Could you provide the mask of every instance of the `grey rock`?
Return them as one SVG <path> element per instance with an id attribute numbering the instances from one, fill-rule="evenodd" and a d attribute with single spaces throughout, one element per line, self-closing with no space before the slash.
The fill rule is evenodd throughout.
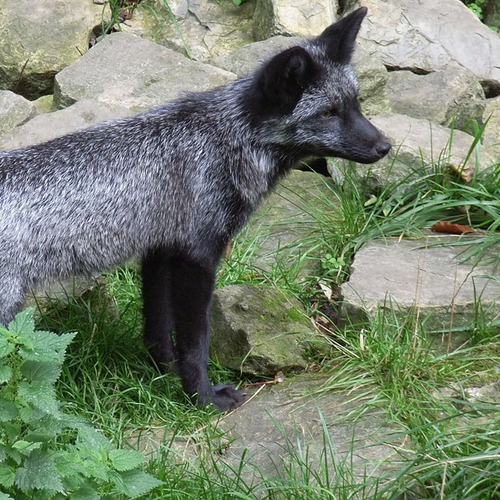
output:
<path id="1" fill-rule="evenodd" d="M 236 74 L 239 77 L 246 75 L 258 67 L 261 61 L 269 58 L 275 53 L 290 47 L 302 39 L 299 37 L 294 37 L 276 36 L 266 40 L 249 44 L 241 48 L 224 55 L 215 58 L 211 60 L 211 64 Z"/>
<path id="2" fill-rule="evenodd" d="M 349 282 L 342 285 L 341 290 L 343 296 L 342 313 L 343 317 L 355 320 L 373 320 L 378 307 L 387 307 L 391 299 L 395 302 L 395 310 L 400 310 L 401 315 L 407 315 L 411 311 L 417 311 L 420 318 L 425 319 L 425 328 L 429 331 L 441 330 L 445 332 L 472 325 L 479 298 L 486 319 L 493 318 L 500 304 L 500 274 L 493 263 L 474 266 L 472 261 L 462 261 L 468 247 L 450 245 L 457 242 L 458 237 L 432 234 L 420 239 L 399 241 L 393 238 L 382 240 L 375 240 L 365 245 L 356 253 Z"/>
<path id="3" fill-rule="evenodd" d="M 295 36 L 315 36 L 322 32 L 327 26 L 337 20 L 340 9 L 338 0 L 295 0 L 291 2 L 284 0 L 257 0 L 254 17 L 253 36 L 255 40 L 262 40 L 276 35 Z"/>
<path id="4" fill-rule="evenodd" d="M 369 14 L 362 26 L 358 40 L 372 53 L 379 55 L 387 67 L 402 69 L 410 69 L 415 72 L 426 73 L 452 67 L 462 66 L 472 72 L 481 82 L 487 93 L 498 91 L 500 87 L 500 38 L 491 30 L 480 22 L 475 15 L 460 2 L 456 0 L 421 0 L 417 3 L 413 0 L 363 0 L 362 4 L 369 8 Z"/>
<path id="5" fill-rule="evenodd" d="M 212 350 L 221 365 L 241 372 L 260 376 L 273 375 L 282 370 L 286 371 L 304 369 L 307 364 L 303 356 L 307 341 L 311 341 L 313 328 L 300 303 L 293 297 L 287 296 L 284 292 L 253 285 L 231 285 L 215 291 L 212 302 L 210 331 Z"/>
<path id="6" fill-rule="evenodd" d="M 359 94 L 359 100 L 364 114 L 369 117 L 380 114 L 386 114 L 392 111 L 391 105 L 388 98 L 386 89 L 389 73 L 383 64 L 380 58 L 372 54 L 358 46 L 354 53 L 353 60 L 353 64 L 357 77 L 360 89 Z"/>
<path id="7" fill-rule="evenodd" d="M 327 379 L 309 376 L 299 376 L 288 382 L 266 387 L 236 411 L 224 417 L 219 423 L 219 428 L 223 430 L 230 441 L 221 460 L 221 466 L 227 465 L 233 470 L 238 470 L 243 452 L 247 461 L 241 471 L 243 478 L 251 484 L 259 484 L 262 477 L 279 479 L 288 477 L 284 471 L 300 457 L 305 465 L 325 480 L 327 473 L 330 478 L 342 475 L 342 463 L 347 465 L 346 475 L 352 473 L 357 480 L 364 481 L 390 474 L 391 465 L 400 458 L 398 448 L 402 440 L 396 436 L 398 429 L 402 433 L 403 429 L 387 425 L 387 417 L 384 409 L 371 409 L 361 414 L 359 408 L 364 399 L 358 390 L 348 396 L 325 392 L 323 396 L 313 396 Z M 353 413 L 358 409 L 358 416 L 353 418 Z"/>
<path id="8" fill-rule="evenodd" d="M 71 64 L 87 51 L 89 35 L 93 28 L 100 24 L 102 8 L 88 1 L 74 0 L 56 0 L 49 2 L 34 2 L 30 0 L 0 0 L 0 30 L 2 42 L 0 53 L 0 88 L 15 90 L 26 97 L 35 98 L 52 91 L 54 75 L 63 68 Z"/>
<path id="9" fill-rule="evenodd" d="M 487 100 L 486 103 L 483 116 L 483 122 L 489 120 L 486 126 L 482 139 L 483 139 L 483 143 L 488 153 L 498 162 L 500 162 L 500 97 Z"/>
<path id="10" fill-rule="evenodd" d="M 254 0 L 249 0 L 237 7 L 231 2 L 209 2 L 201 0 L 177 0 L 168 2 L 168 9 L 162 0 L 145 0 L 138 5 L 134 12 L 133 18 L 123 27 L 123 31 L 134 33 L 154 42 L 186 55 L 195 60 L 202 61 L 207 61 L 211 58 L 224 54 L 253 41 L 251 35 L 254 6 Z"/>
<path id="11" fill-rule="evenodd" d="M 392 109 L 395 113 L 404 114 L 416 118 L 425 119 L 444 126 L 449 126 L 453 123 L 455 128 L 463 130 L 472 118 L 481 124 L 485 104 L 484 92 L 476 77 L 466 69 L 448 69 L 431 73 L 427 75 L 418 75 L 408 71 L 396 71 L 389 74 L 387 85 L 387 93 Z"/>
<path id="12" fill-rule="evenodd" d="M 0 138 L 0 149 L 10 149 L 28 146 L 49 140 L 93 125 L 97 123 L 113 119 L 122 118 L 132 114 L 130 110 L 119 106 L 109 105 L 92 101 L 81 101 L 68 108 L 54 112 L 42 114 L 37 116 L 22 126 L 17 127 L 8 134 Z"/>
<path id="13" fill-rule="evenodd" d="M 35 116 L 37 111 L 35 106 L 29 101 L 21 96 L 9 91 L 4 91 L 0 90 L 0 136 L 1 136 L 9 132 L 17 126 L 22 124 L 34 116 Z"/>
<path id="14" fill-rule="evenodd" d="M 145 110 L 163 104 L 185 92 L 207 90 L 216 86 L 225 84 L 234 79 L 235 75 L 210 65 L 192 61 L 171 50 L 133 35 L 124 33 L 116 33 L 106 37 L 103 41 L 97 44 L 77 61 L 57 74 L 55 81 L 54 100 L 57 107 L 65 107 L 77 101 L 85 99 L 93 99 L 104 103 L 118 105 L 137 111 Z"/>
<path id="15" fill-rule="evenodd" d="M 251 266 L 267 271 L 274 269 L 286 270 L 288 276 L 295 275 L 299 279 L 317 271 L 319 260 L 316 249 L 318 221 L 327 213 L 332 213 L 336 208 L 330 192 L 334 182 L 315 173 L 297 171 L 293 171 L 277 185 L 277 189 L 266 198 L 237 240 L 247 248 L 247 252 L 252 252 L 249 259 Z"/>

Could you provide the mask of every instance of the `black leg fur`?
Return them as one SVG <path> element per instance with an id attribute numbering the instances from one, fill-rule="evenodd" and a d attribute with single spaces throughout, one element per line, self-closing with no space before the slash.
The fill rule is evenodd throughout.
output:
<path id="1" fill-rule="evenodd" d="M 142 260 L 142 268 L 144 311 L 144 341 L 159 368 L 165 370 L 173 369 L 180 374 L 184 390 L 201 407 L 211 404 L 222 412 L 237 406 L 243 400 L 243 394 L 232 386 L 222 385 L 213 387 L 208 380 L 207 369 L 209 353 L 209 308 L 215 280 L 215 266 L 203 266 L 180 257 L 169 257 L 167 253 L 157 249 Z M 171 331 L 175 329 L 175 346 Z"/>
<path id="2" fill-rule="evenodd" d="M 237 406 L 243 400 L 243 394 L 231 386 L 212 386 L 208 380 L 207 369 L 209 354 L 209 317 L 210 303 L 215 280 L 215 268 L 205 267 L 181 258 L 175 258 L 171 260 L 172 286 L 172 302 L 174 313 L 177 349 L 179 357 L 179 370 L 185 392 L 194 398 L 198 405 L 202 407 L 211 404 L 221 412 Z"/>
<path id="3" fill-rule="evenodd" d="M 142 260 L 143 302 L 144 328 L 144 342 L 159 369 L 163 371 L 177 371 L 177 354 L 172 338 L 172 333 L 174 321 L 171 299 L 171 265 L 169 257 L 163 251 L 156 251 L 151 253 Z"/>

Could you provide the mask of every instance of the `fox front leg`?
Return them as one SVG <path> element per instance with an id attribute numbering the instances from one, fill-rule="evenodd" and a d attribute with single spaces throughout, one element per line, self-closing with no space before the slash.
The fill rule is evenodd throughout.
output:
<path id="1" fill-rule="evenodd" d="M 170 368 L 174 366 L 181 378 L 184 390 L 199 407 L 210 405 L 223 412 L 239 405 L 243 399 L 243 393 L 228 385 L 212 386 L 208 379 L 207 369 L 209 354 L 209 317 L 210 303 L 215 281 L 215 267 L 202 265 L 181 257 L 169 257 L 166 252 L 156 251 L 143 260 L 143 287 L 145 326 L 144 338 L 153 358 L 160 368 Z M 172 330 L 175 330 L 175 346 L 172 338 Z"/>

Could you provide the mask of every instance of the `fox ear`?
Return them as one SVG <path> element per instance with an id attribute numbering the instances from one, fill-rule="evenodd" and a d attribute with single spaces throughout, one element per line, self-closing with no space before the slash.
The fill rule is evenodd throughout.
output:
<path id="1" fill-rule="evenodd" d="M 355 41 L 362 22 L 368 11 L 367 7 L 361 7 L 348 15 L 336 23 L 331 25 L 316 39 L 325 46 L 327 56 L 333 61 L 342 64 L 346 64 L 350 62 L 355 45 Z"/>
<path id="2" fill-rule="evenodd" d="M 314 80 L 318 72 L 316 65 L 305 49 L 299 46 L 294 46 L 278 54 L 266 63 L 257 74 L 253 86 L 253 102 L 254 106 L 253 113 L 255 113 L 255 103 L 259 108 L 258 113 L 270 115 L 291 113 L 300 99 L 306 86 Z"/>

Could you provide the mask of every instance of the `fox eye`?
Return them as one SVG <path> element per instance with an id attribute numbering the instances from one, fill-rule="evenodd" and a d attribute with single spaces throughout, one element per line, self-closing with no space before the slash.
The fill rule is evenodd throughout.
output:
<path id="1" fill-rule="evenodd" d="M 321 118 L 326 119 L 332 118 L 332 117 L 336 115 L 335 111 L 333 110 L 327 110 L 320 113 Z"/>

